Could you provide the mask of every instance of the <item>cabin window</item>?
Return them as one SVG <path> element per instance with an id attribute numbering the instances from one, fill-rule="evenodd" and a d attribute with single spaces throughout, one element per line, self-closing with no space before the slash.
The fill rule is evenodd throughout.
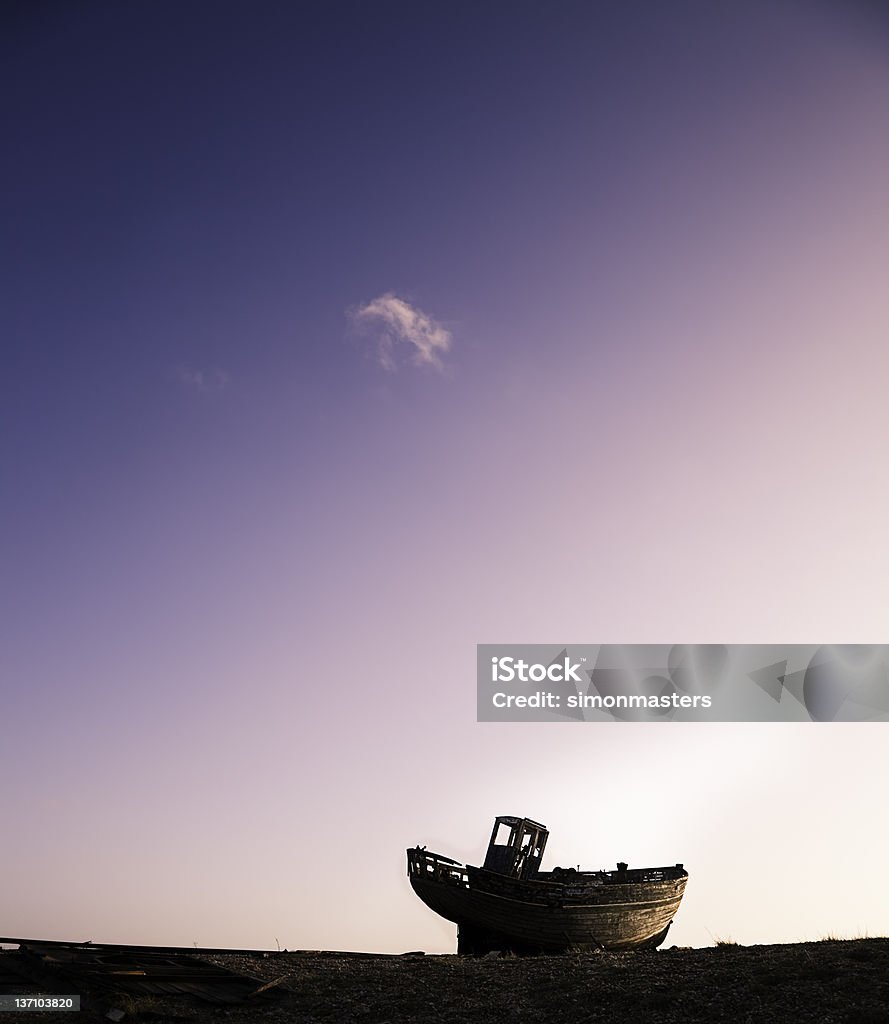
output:
<path id="1" fill-rule="evenodd" d="M 505 823 L 501 822 L 498 827 L 494 839 L 494 844 L 505 846 L 509 844 L 512 834 L 512 827 Z"/>

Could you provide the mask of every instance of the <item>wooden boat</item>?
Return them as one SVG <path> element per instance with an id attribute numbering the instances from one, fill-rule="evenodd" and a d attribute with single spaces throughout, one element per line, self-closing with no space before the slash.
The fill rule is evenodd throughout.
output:
<path id="1" fill-rule="evenodd" d="M 620 862 L 615 871 L 585 871 L 557 867 L 550 871 L 539 870 L 548 835 L 546 827 L 527 818 L 503 816 L 496 818 L 483 867 L 468 866 L 420 847 L 407 849 L 408 875 L 414 891 L 429 908 L 458 926 L 458 954 L 472 954 L 510 950 L 519 953 L 563 952 L 569 950 L 621 950 L 658 947 L 664 940 L 681 901 L 688 875 L 681 864 L 662 868 L 632 869 Z"/>

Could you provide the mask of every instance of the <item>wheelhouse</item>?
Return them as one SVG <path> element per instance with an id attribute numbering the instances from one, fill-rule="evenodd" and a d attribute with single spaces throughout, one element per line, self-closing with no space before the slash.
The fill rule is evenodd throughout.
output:
<path id="1" fill-rule="evenodd" d="M 539 870 L 549 832 L 545 826 L 530 819 L 511 816 L 498 816 L 495 821 L 483 866 L 483 869 L 518 879 L 533 879 Z"/>

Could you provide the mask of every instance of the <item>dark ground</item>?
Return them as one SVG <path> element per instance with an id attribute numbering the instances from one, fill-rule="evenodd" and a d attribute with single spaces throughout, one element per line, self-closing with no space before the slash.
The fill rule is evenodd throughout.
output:
<path id="1" fill-rule="evenodd" d="M 77 1021 L 104 1021 L 109 1006 L 125 1011 L 124 1022 L 153 1022 L 157 1024 L 203 1024 L 207 1022 L 290 1024 L 353 1021 L 365 1024 L 531 1022 L 647 1022 L 817 1022 L 821 1024 L 889 1024 L 889 938 L 782 945 L 680 949 L 618 954 L 580 954 L 527 958 L 489 956 L 485 958 L 407 954 L 403 956 L 307 953 L 205 955 L 206 959 L 257 978 L 257 984 L 288 977 L 278 988 L 280 1000 L 270 1005 L 211 1006 L 185 998 L 135 994 L 93 1001 L 93 1007 L 80 1013 L 3 1013 L 0 1024 L 73 1024 Z"/>

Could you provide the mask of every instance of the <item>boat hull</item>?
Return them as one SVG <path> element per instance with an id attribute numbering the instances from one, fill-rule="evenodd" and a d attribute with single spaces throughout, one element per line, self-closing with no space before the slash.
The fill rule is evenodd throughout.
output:
<path id="1" fill-rule="evenodd" d="M 655 947 L 663 941 L 682 898 L 687 876 L 651 882 L 586 887 L 579 895 L 567 897 L 545 883 L 516 884 L 512 887 L 497 885 L 498 879 L 485 879 L 481 869 L 469 869 L 468 881 L 459 882 L 413 875 L 410 880 L 415 893 L 432 910 L 458 925 L 458 953 L 479 953 L 494 949 L 511 949 L 517 952 L 558 952 L 568 950 L 622 950 Z M 488 891 L 491 881 L 502 891 Z"/>

